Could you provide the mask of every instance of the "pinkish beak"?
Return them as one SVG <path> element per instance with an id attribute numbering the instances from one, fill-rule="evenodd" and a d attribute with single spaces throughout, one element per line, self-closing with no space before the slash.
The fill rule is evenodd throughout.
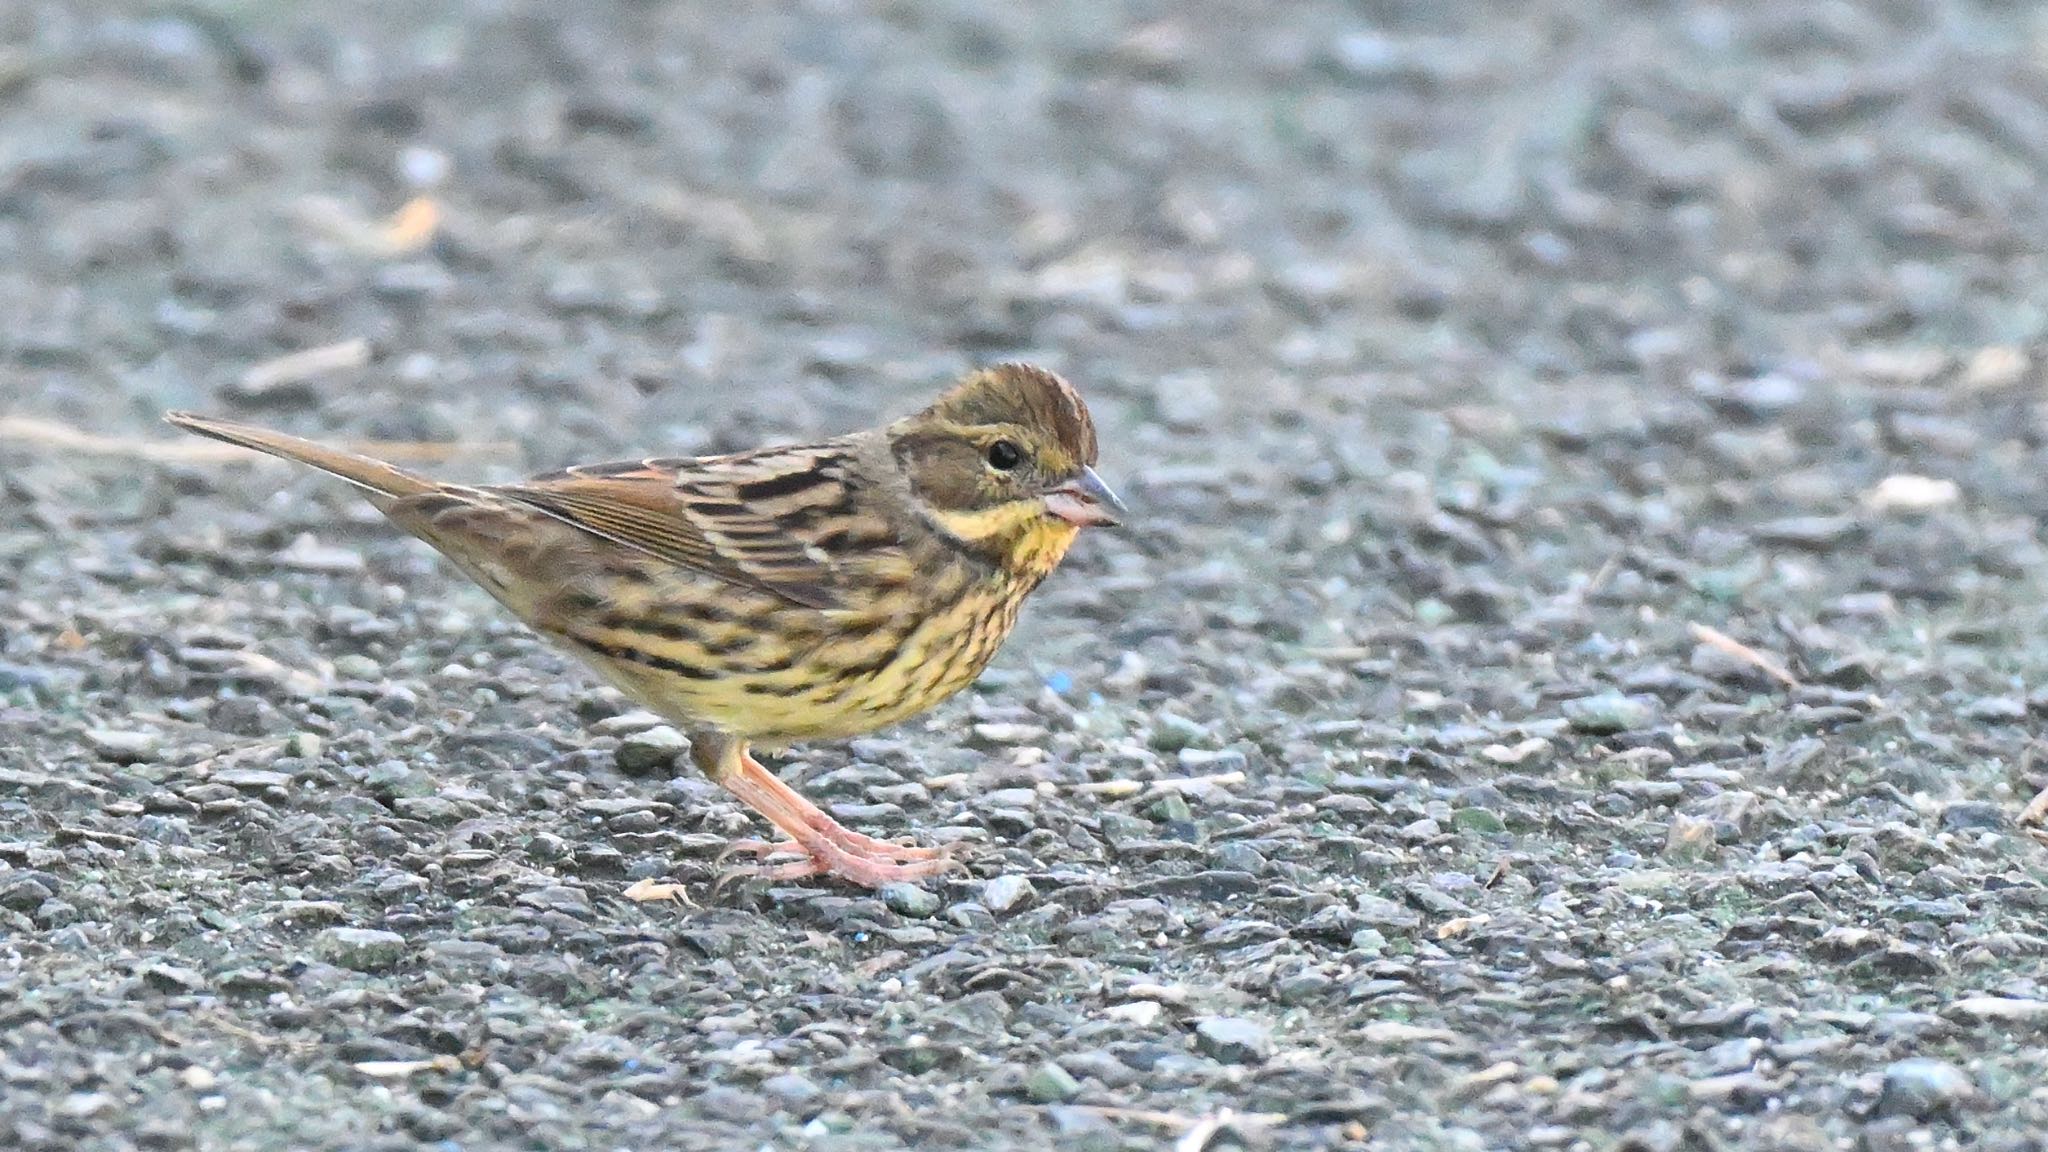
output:
<path id="1" fill-rule="evenodd" d="M 1083 467 L 1079 475 L 1045 492 L 1043 497 L 1048 515 L 1078 526 L 1116 526 L 1127 513 L 1125 505 L 1091 468 Z"/>

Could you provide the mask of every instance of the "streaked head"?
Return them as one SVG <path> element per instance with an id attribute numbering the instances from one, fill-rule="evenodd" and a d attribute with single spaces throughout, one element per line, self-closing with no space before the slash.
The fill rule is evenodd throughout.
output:
<path id="1" fill-rule="evenodd" d="M 923 411 L 890 427 L 891 446 L 916 496 L 935 526 L 969 546 L 1008 557 L 1014 567 L 1051 569 L 1081 526 L 1118 524 L 1126 510 L 1093 470 L 1097 457 L 1096 432 L 1088 410 L 1075 390 L 1056 374 L 1029 365 L 1009 363 L 974 372 Z"/>

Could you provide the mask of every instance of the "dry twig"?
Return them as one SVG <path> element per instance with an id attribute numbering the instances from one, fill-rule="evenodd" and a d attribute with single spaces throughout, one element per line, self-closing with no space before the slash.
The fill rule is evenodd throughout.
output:
<path id="1" fill-rule="evenodd" d="M 1799 689 L 1800 683 L 1778 658 L 1745 644 L 1712 627 L 1695 622 L 1688 625 L 1690 632 L 1697 641 L 1724 654 L 1758 669 L 1791 689 Z"/>

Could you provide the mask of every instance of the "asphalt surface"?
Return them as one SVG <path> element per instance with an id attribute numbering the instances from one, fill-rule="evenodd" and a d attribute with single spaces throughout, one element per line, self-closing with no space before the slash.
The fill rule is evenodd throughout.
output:
<path id="1" fill-rule="evenodd" d="M 2037 730 L 2048 707 L 2043 515 L 2048 22 L 2028 4 L 1856 4 L 594 4 L 465 4 L 20 3 L 0 9 L 0 1140 L 18 1149 L 758 1148 L 2031 1149 L 2048 1129 L 2048 894 Z M 853 429 L 913 409 L 966 367 L 1024 357 L 1068 374 L 1091 401 L 1132 528 L 1087 536 L 971 693 L 874 739 L 795 750 L 782 773 L 861 828 L 970 844 L 968 872 L 879 895 L 824 884 L 711 888 L 720 843 L 761 826 L 677 761 L 662 733 L 335 483 L 176 437 L 157 416 L 186 407 L 362 443 L 455 478 L 496 479 L 597 458 L 726 450 Z"/>

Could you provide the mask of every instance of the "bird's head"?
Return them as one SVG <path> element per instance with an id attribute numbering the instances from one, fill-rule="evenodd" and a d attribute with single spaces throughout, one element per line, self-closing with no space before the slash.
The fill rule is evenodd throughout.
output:
<path id="1" fill-rule="evenodd" d="M 1127 509 L 1092 469 L 1098 455 L 1095 429 L 1087 408 L 1073 388 L 1056 374 L 1029 365 L 1006 363 L 972 373 L 926 409 L 891 426 L 888 438 L 923 512 L 936 528 L 973 550 L 996 557 L 1006 568 L 1042 574 L 1056 564 L 1082 526 L 1118 524 Z"/>

